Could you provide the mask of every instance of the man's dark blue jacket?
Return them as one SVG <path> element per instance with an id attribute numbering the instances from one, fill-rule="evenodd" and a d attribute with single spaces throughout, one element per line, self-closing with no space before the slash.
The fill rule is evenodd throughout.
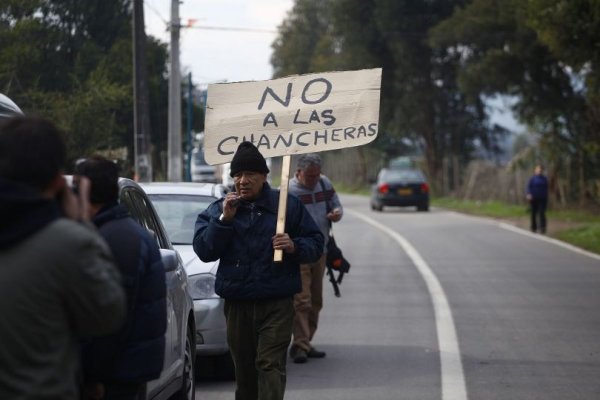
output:
<path id="1" fill-rule="evenodd" d="M 274 264 L 272 239 L 276 231 L 279 190 L 272 190 L 266 182 L 258 199 L 253 202 L 242 201 L 231 224 L 218 221 L 222 211 L 223 198 L 215 202 L 198 216 L 193 246 L 194 250 L 202 261 L 207 262 L 220 259 L 215 287 L 216 293 L 226 299 L 245 300 L 289 298 L 302 290 L 298 264 L 315 262 L 322 255 L 324 239 L 319 229 L 304 206 L 296 196 L 288 194 L 285 231 L 294 242 L 296 251 L 292 254 L 283 253 L 283 262 Z"/>
<path id="2" fill-rule="evenodd" d="M 547 178 L 543 175 L 538 175 L 536 174 L 531 177 L 528 183 L 527 188 L 527 193 L 531 195 L 533 200 L 537 200 L 546 199 L 548 196 L 548 183 Z"/>
<path id="3" fill-rule="evenodd" d="M 84 375 L 87 382 L 106 382 L 143 383 L 159 377 L 163 367 L 165 348 L 165 335 L 167 323 L 166 302 L 166 280 L 164 268 L 157 243 L 150 233 L 129 216 L 128 210 L 115 202 L 103 208 L 92 220 L 108 244 L 121 273 L 127 298 L 128 311 L 125 326 L 115 335 L 89 341 L 83 348 Z"/>

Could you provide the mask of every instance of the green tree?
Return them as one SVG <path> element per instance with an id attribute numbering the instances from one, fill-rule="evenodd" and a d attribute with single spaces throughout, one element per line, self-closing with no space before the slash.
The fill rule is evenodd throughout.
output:
<path id="1" fill-rule="evenodd" d="M 470 97 L 492 96 L 499 93 L 514 96 L 519 99 L 513 108 L 519 119 L 541 135 L 540 145 L 545 163 L 553 164 L 555 170 L 561 170 L 568 163 L 575 163 L 574 170 L 578 171 L 579 200 L 583 200 L 588 180 L 597 176 L 598 135 L 593 128 L 593 110 L 586 95 L 588 88 L 584 80 L 543 42 L 539 40 L 540 35 L 532 27 L 537 19 L 530 20 L 536 1 L 502 0 L 474 0 L 464 7 L 457 10 L 451 18 L 443 22 L 432 31 L 432 43 L 444 46 L 461 55 L 463 65 L 459 73 L 458 79 L 461 89 Z M 565 3 L 556 0 L 554 4 Z"/>
<path id="2" fill-rule="evenodd" d="M 288 15 L 279 28 L 278 36 L 272 45 L 273 53 L 271 60 L 274 71 L 274 77 L 278 77 L 327 70 L 331 65 L 331 39 L 330 35 L 331 21 L 330 14 L 331 0 L 316 1 L 312 0 L 297 0 Z"/>
<path id="3" fill-rule="evenodd" d="M 131 16 L 130 0 L 6 0 L 0 3 L 0 91 L 11 96 L 26 113 L 42 115 L 52 119 L 66 132 L 70 157 L 74 159 L 102 150 L 125 146 L 129 149 L 130 163 L 133 157 L 133 108 Z M 166 66 L 167 54 L 166 46 L 150 36 L 147 41 L 147 59 L 150 97 L 151 135 L 155 155 L 166 147 L 168 86 Z"/>
<path id="4" fill-rule="evenodd" d="M 571 69 L 570 75 L 577 85 L 583 85 L 582 95 L 587 103 L 585 109 L 585 118 L 589 124 L 582 139 L 582 144 L 589 157 L 597 162 L 588 162 L 588 166 L 599 170 L 600 142 L 600 0 L 529 0 L 527 11 L 528 25 L 532 27 L 536 32 L 540 41 L 548 47 L 554 56 Z"/>
<path id="5" fill-rule="evenodd" d="M 528 0 L 527 5 L 527 24 L 536 31 L 541 42 L 545 44 L 556 57 L 565 62 L 577 71 L 583 72 L 586 77 L 590 78 L 590 84 L 600 85 L 600 0 Z"/>
<path id="6" fill-rule="evenodd" d="M 430 178 L 440 186 L 442 161 L 445 156 L 459 157 L 465 161 L 470 158 L 478 145 L 494 151 L 496 147 L 496 137 L 504 132 L 487 122 L 484 103 L 479 97 L 469 98 L 459 90 L 456 78 L 461 59 L 460 53 L 449 51 L 446 46 L 436 46 L 428 41 L 429 30 L 452 14 L 454 7 L 465 2 L 457 0 L 412 1 L 372 0 L 331 0 L 325 3 L 303 0 L 297 0 L 294 8 L 282 26 L 275 47 L 273 61 L 277 74 L 305 73 L 328 69 L 355 69 L 383 67 L 380 121 L 380 138 L 372 145 L 387 150 L 390 156 L 397 155 L 406 150 L 406 143 L 410 142 L 424 153 Z M 391 143 L 402 144 L 396 148 L 396 155 L 388 151 Z"/>

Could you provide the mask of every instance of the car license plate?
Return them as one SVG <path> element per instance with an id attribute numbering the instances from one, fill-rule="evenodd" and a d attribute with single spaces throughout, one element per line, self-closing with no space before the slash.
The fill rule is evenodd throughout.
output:
<path id="1" fill-rule="evenodd" d="M 402 189 L 398 189 L 397 194 L 401 196 L 408 196 L 412 195 L 412 189 L 410 188 L 400 188 Z"/>

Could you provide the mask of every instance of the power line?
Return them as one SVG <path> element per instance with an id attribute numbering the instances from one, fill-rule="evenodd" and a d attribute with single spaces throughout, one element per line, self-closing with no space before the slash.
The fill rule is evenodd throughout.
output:
<path id="1" fill-rule="evenodd" d="M 145 6 L 147 6 L 149 10 L 150 10 L 167 25 L 170 23 L 160 14 L 160 12 L 152 5 L 151 5 L 149 1 L 144 1 Z"/>
<path id="2" fill-rule="evenodd" d="M 193 24 L 198 20 L 194 19 L 188 19 L 188 24 L 182 24 L 178 27 L 183 28 L 188 28 L 206 30 L 236 31 L 243 32 L 265 33 L 274 34 L 278 33 L 278 30 L 255 28 L 227 27 L 213 26 L 197 26 Z M 164 22 L 167 27 L 171 25 L 151 3 L 150 1 L 144 0 L 143 3 L 163 22 Z"/>
<path id="3" fill-rule="evenodd" d="M 267 33 L 274 34 L 278 33 L 277 30 L 250 28 L 226 27 L 212 26 L 202 26 L 186 25 L 182 25 L 182 28 L 187 28 L 207 30 L 235 31 L 244 32 Z"/>

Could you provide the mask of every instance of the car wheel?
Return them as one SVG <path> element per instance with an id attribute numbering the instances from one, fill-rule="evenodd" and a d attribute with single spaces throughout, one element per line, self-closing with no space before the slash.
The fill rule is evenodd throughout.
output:
<path id="1" fill-rule="evenodd" d="M 195 356 L 193 335 L 191 327 L 188 327 L 186 338 L 184 360 L 182 386 L 179 392 L 173 398 L 177 400 L 195 400 Z"/>
<path id="2" fill-rule="evenodd" d="M 426 203 L 418 206 L 417 207 L 417 211 L 424 212 L 430 211 L 429 210 L 429 204 Z"/>

